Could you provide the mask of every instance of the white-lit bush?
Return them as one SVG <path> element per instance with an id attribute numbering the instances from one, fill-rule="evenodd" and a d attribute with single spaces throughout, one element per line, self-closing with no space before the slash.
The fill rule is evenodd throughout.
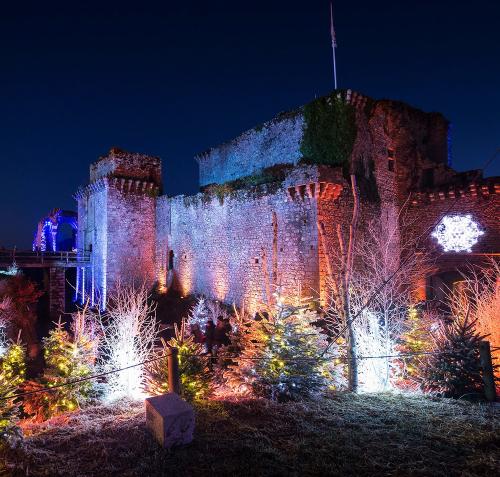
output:
<path id="1" fill-rule="evenodd" d="M 154 346 L 159 329 L 156 317 L 156 306 L 150 303 L 148 291 L 145 286 L 124 285 L 119 283 L 109 297 L 106 314 L 101 318 L 102 336 L 100 350 L 100 359 L 101 369 L 105 372 L 125 368 L 143 362 L 154 357 Z M 107 398 L 111 400 L 122 397 L 127 397 L 138 399 L 143 398 L 144 378 L 145 365 L 139 365 L 107 376 Z"/>

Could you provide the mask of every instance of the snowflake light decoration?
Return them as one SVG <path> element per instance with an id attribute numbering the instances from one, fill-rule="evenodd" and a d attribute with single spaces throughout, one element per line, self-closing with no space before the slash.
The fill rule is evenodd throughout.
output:
<path id="1" fill-rule="evenodd" d="M 478 241 L 478 237 L 484 234 L 476 222 L 472 220 L 471 215 L 445 215 L 433 231 L 432 236 L 435 237 L 445 252 L 453 251 L 458 252 L 471 252 L 471 247 L 475 245 Z"/>

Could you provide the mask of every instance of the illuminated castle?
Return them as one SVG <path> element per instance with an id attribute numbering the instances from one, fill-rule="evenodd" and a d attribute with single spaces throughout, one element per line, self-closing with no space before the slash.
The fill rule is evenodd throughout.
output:
<path id="1" fill-rule="evenodd" d="M 500 178 L 483 179 L 481 171 L 458 173 L 449 167 L 449 124 L 441 114 L 423 112 L 400 102 L 371 99 L 347 90 L 319 99 L 295 111 L 282 114 L 226 143 L 198 155 L 200 191 L 197 195 L 169 197 L 162 194 L 161 161 L 157 158 L 113 149 L 90 167 L 90 184 L 78 190 L 78 248 L 92 252 L 92 267 L 79 271 L 78 296 L 104 297 L 119 278 L 139 278 L 162 291 L 175 286 L 183 295 L 200 293 L 230 303 L 245 303 L 251 308 L 266 297 L 265 283 L 280 284 L 287 290 L 300 281 L 304 290 L 324 298 L 328 263 L 325 251 L 336 247 L 336 224 L 348 227 L 354 201 L 348 174 L 355 174 L 360 196 L 360 222 L 398 211 L 407 200 L 423 234 L 445 215 L 468 216 L 479 232 L 466 249 L 451 250 L 437 257 L 434 271 L 422 293 L 432 294 L 456 275 L 457 266 L 463 266 L 465 253 L 471 261 L 500 252 Z M 428 236 L 427 247 L 441 251 L 437 236 Z M 449 229 L 441 235 L 441 242 L 450 240 Z"/>

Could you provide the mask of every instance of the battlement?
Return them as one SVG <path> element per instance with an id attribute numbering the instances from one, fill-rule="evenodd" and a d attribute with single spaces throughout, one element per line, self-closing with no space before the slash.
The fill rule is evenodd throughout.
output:
<path id="1" fill-rule="evenodd" d="M 489 177 L 483 179 L 481 178 L 473 182 L 465 184 L 454 183 L 447 186 L 437 187 L 432 190 L 423 192 L 417 192 L 412 195 L 411 205 L 415 205 L 427 204 L 437 201 L 443 201 L 449 198 L 453 200 L 466 197 L 471 198 L 487 198 L 493 195 L 500 195 L 500 177 Z"/>
<path id="2" fill-rule="evenodd" d="M 162 182 L 161 169 L 161 159 L 157 157 L 136 153 L 127 152 L 118 148 L 112 148 L 108 153 L 90 166 L 90 179 L 91 183 L 105 177 L 114 177 L 149 182 L 161 187 Z"/>

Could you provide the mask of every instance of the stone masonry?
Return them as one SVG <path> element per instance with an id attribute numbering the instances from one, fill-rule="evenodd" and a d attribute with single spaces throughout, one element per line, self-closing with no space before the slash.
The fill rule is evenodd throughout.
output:
<path id="1" fill-rule="evenodd" d="M 301 145 L 305 126 L 304 109 L 282 114 L 220 146 L 198 155 L 201 192 L 193 196 L 158 196 L 161 191 L 161 164 L 158 158 L 113 149 L 91 167 L 90 184 L 77 192 L 79 221 L 78 248 L 92 251 L 93 268 L 81 279 L 80 296 L 104 296 L 119 279 L 140 278 L 161 291 L 174 286 L 184 295 L 199 293 L 229 303 L 244 304 L 253 310 L 278 283 L 291 292 L 300 281 L 304 294 L 325 298 L 325 282 L 328 266 L 325 250 L 335 250 L 337 225 L 347 230 L 354 205 L 349 173 L 355 174 L 360 194 L 360 227 L 370 219 L 389 214 L 397 215 L 403 204 L 409 204 L 418 232 L 423 233 L 446 213 L 471 213 L 485 232 L 471 254 L 455 253 L 439 254 L 434 274 L 500 252 L 500 182 L 499 178 L 483 179 L 479 170 L 459 174 L 449 167 L 448 121 L 439 113 L 425 113 L 400 102 L 385 100 L 377 101 L 347 90 L 344 100 L 354 107 L 356 134 L 347 168 L 306 163 L 302 160 Z M 267 174 L 272 176 L 263 183 L 249 182 Z M 437 249 L 431 238 L 425 246 Z"/>

